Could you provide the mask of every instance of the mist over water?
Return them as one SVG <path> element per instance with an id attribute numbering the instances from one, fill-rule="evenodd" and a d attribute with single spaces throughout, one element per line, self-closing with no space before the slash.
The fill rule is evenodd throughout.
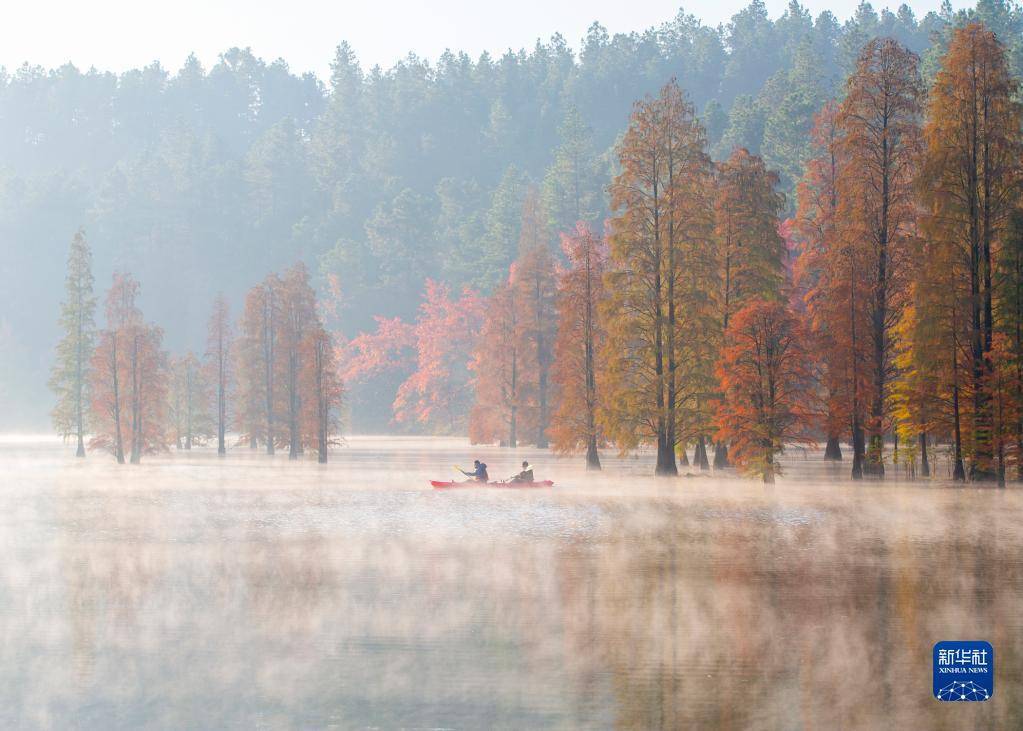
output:
<path id="1" fill-rule="evenodd" d="M 650 455 L 621 459 L 605 454 L 605 473 L 586 474 L 579 460 L 531 450 L 472 450 L 463 440 L 355 438 L 325 466 L 236 449 L 222 460 L 207 448 L 146 459 L 141 467 L 117 466 L 104 454 L 77 461 L 58 441 L 0 439 L 0 622 L 3 681 L 0 687 L 0 725 L 4 728 L 788 728 L 1020 728 L 1023 720 L 1023 496 L 1018 489 L 955 487 L 939 480 L 852 484 L 847 464 L 831 465 L 796 449 L 785 458 L 786 475 L 772 488 L 732 477 L 654 480 Z M 948 639 L 988 639 L 996 651 L 995 696 L 986 703 L 939 703 L 931 697 L 931 646 Z M 523 458 L 557 483 L 553 490 L 431 490 L 428 479 L 449 478 L 477 455 L 487 462 L 493 479 L 512 475 Z"/>

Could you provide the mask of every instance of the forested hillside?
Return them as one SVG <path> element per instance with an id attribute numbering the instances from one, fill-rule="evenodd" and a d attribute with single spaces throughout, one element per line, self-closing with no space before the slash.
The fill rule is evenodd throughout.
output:
<path id="1" fill-rule="evenodd" d="M 814 19 L 795 2 L 775 20 L 757 0 L 719 29 L 684 14 L 644 33 L 611 36 L 596 23 L 578 45 L 557 36 L 532 48 L 474 59 L 453 51 L 433 61 L 409 57 L 387 69 L 363 69 L 346 44 L 339 45 L 330 80 L 292 74 L 283 60 L 268 62 L 243 49 L 229 49 L 210 70 L 191 60 L 176 72 L 154 65 L 120 74 L 66 67 L 48 70 L 28 65 L 0 73 L 0 428 L 44 426 L 50 402 L 44 387 L 57 335 L 56 318 L 68 241 L 83 226 L 93 251 L 96 282 L 105 288 L 115 270 L 131 271 L 142 285 L 144 309 L 166 329 L 166 343 L 176 350 L 201 346 L 214 297 L 222 290 L 237 313 L 246 289 L 265 275 L 303 260 L 321 292 L 335 286 L 341 297 L 329 326 L 350 338 L 373 326 L 373 316 L 412 318 L 430 278 L 458 291 L 467 284 L 489 295 L 519 251 L 523 203 L 535 195 L 543 232 L 552 245 L 580 219 L 601 226 L 608 213 L 607 188 L 616 172 L 614 146 L 626 129 L 633 103 L 676 77 L 700 115 L 714 159 L 724 160 L 735 146 L 745 146 L 779 174 L 786 212 L 795 210 L 794 187 L 811 155 L 810 130 L 814 114 L 838 92 L 866 40 L 889 35 L 920 55 L 924 80 L 932 78 L 952 27 L 964 18 L 949 8 L 917 18 L 909 7 L 879 12 L 865 3 L 846 21 L 825 13 Z M 981 1 L 973 12 L 1008 45 L 1013 73 L 1023 72 L 1023 14 L 1014 4 Z M 366 399 L 354 428 L 382 427 L 390 417 L 391 401 Z"/>

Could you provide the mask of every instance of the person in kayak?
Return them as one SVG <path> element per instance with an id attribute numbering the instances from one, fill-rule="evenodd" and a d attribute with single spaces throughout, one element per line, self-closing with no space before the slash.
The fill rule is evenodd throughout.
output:
<path id="1" fill-rule="evenodd" d="M 479 460 L 474 460 L 474 472 L 469 472 L 460 469 L 461 472 L 467 476 L 474 479 L 478 482 L 487 483 L 489 478 L 487 471 L 487 465 Z"/>
<path id="2" fill-rule="evenodd" d="M 533 471 L 528 462 L 529 461 L 523 461 L 522 466 L 522 471 L 510 479 L 510 482 L 517 483 L 534 483 L 534 478 Z"/>

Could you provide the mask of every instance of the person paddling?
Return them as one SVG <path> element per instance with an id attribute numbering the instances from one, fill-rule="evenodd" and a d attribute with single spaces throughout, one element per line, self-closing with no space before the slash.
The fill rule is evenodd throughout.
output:
<path id="1" fill-rule="evenodd" d="M 463 474 L 474 479 L 478 482 L 487 483 L 489 478 L 486 464 L 477 459 L 478 460 L 474 460 L 474 471 L 470 472 L 459 469 Z"/>
<path id="2" fill-rule="evenodd" d="M 522 471 L 511 478 L 510 482 L 517 483 L 533 483 L 534 479 L 533 471 L 528 462 L 529 461 L 522 461 Z"/>

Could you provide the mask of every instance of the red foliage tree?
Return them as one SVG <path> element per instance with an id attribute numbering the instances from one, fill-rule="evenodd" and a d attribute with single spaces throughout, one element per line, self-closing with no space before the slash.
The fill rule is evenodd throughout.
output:
<path id="1" fill-rule="evenodd" d="M 744 472 L 760 475 L 765 483 L 771 483 L 780 470 L 774 458 L 791 442 L 809 441 L 806 436 L 811 417 L 809 407 L 813 397 L 804 335 L 798 319 L 780 302 L 757 300 L 748 304 L 732 317 L 726 336 L 727 343 L 718 370 L 724 396 L 716 421 L 721 432 L 731 445 L 731 457 Z"/>
<path id="2" fill-rule="evenodd" d="M 409 329 L 393 328 L 400 342 L 410 333 L 415 345 L 417 369 L 399 386 L 393 407 L 396 422 L 415 421 L 446 433 L 457 433 L 466 428 L 468 415 L 472 402 L 468 358 L 478 338 L 483 318 L 484 302 L 473 290 L 465 289 L 459 299 L 452 299 L 449 287 L 427 279 L 424 297 L 416 323 Z"/>

